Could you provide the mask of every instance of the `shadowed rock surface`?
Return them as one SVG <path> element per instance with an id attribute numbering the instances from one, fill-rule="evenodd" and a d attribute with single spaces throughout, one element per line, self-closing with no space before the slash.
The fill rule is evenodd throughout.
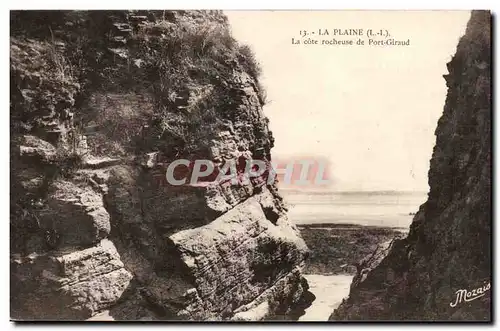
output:
<path id="1" fill-rule="evenodd" d="M 491 289 L 469 295 L 455 306 L 457 291 L 489 288 L 491 273 L 491 119 L 491 30 L 491 14 L 487 11 L 473 11 L 464 36 L 460 39 L 456 53 L 447 66 L 449 73 L 445 77 L 448 90 L 444 111 L 436 130 L 436 143 L 430 165 L 429 176 L 430 190 L 427 201 L 420 208 L 413 221 L 407 238 L 393 241 L 390 246 L 381 248 L 362 262 L 351 286 L 350 295 L 329 317 L 333 320 L 490 320 Z"/>
<path id="2" fill-rule="evenodd" d="M 15 319 L 138 320 L 179 319 L 202 320 L 225 320 L 298 319 L 313 298 L 301 273 L 308 250 L 296 227 L 290 223 L 278 189 L 258 178 L 242 184 L 208 182 L 197 185 L 168 186 L 165 182 L 165 165 L 177 159 L 208 159 L 221 166 L 228 160 L 262 159 L 270 162 L 273 139 L 262 109 L 266 97 L 258 82 L 259 69 L 248 47 L 240 45 L 231 37 L 226 17 L 217 11 L 62 11 L 25 12 L 13 11 L 11 18 L 11 317 Z"/>

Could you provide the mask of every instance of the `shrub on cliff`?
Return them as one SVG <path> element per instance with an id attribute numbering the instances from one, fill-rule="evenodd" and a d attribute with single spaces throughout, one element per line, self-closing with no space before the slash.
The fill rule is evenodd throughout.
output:
<path id="1" fill-rule="evenodd" d="M 144 67 L 143 78 L 151 82 L 156 105 L 155 118 L 159 136 L 163 139 L 176 139 L 176 144 L 185 146 L 185 153 L 190 154 L 190 146 L 198 145 L 200 140 L 208 139 L 207 134 L 215 132 L 218 125 L 222 125 L 220 119 L 232 111 L 232 95 L 231 89 L 238 72 L 246 72 L 257 81 L 261 70 L 249 46 L 240 46 L 231 35 L 228 26 L 215 22 L 194 23 L 188 19 L 179 18 L 175 24 L 167 21 L 160 21 L 142 26 L 133 36 L 134 51 L 132 58 L 141 60 L 139 66 Z"/>
<path id="2" fill-rule="evenodd" d="M 72 103 L 70 107 L 74 111 L 78 126 L 96 128 L 88 140 L 93 153 L 110 156 L 124 156 L 147 150 L 163 149 L 167 151 L 174 145 L 181 154 L 189 154 L 198 141 L 209 141 L 211 133 L 216 132 L 225 120 L 234 121 L 239 117 L 237 106 L 239 95 L 237 89 L 239 76 L 246 71 L 255 81 L 258 95 L 261 103 L 265 102 L 264 90 L 259 86 L 258 79 L 261 70 L 249 46 L 240 46 L 231 35 L 227 20 L 220 12 L 146 11 L 139 14 L 131 11 L 66 11 L 62 12 L 18 12 L 14 17 L 13 31 L 20 39 L 26 37 L 52 45 L 48 48 L 52 68 L 48 76 L 55 74 L 69 82 L 79 82 L 78 94 L 71 93 Z M 144 101 L 131 103 L 129 108 L 116 105 L 144 97 Z M 94 103 L 99 94 L 114 100 Z M 41 23 L 35 28 L 27 24 L 34 21 Z M 38 69 L 31 68 L 29 73 L 39 73 Z M 54 95 L 64 92 L 66 88 L 60 88 Z M 50 86 L 42 88 L 50 90 Z"/>
<path id="3" fill-rule="evenodd" d="M 238 54 L 240 59 L 240 62 L 245 71 L 248 73 L 256 80 L 258 79 L 261 73 L 261 68 L 256 58 L 254 53 L 251 48 L 247 45 L 241 45 L 238 49 Z"/>

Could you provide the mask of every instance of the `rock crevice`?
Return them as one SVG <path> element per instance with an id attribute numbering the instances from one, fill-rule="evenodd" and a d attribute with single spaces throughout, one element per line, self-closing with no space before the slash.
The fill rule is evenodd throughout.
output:
<path id="1" fill-rule="evenodd" d="M 489 290 L 475 300 L 465 300 L 454 306 L 458 293 L 462 290 L 470 290 L 489 285 L 491 274 L 491 100 L 491 14 L 487 11 L 473 11 L 467 26 L 465 34 L 459 41 L 455 55 L 447 65 L 449 73 L 444 76 L 448 89 L 444 110 L 436 130 L 436 143 L 430 164 L 428 200 L 421 206 L 412 223 L 407 238 L 395 240 L 390 249 L 367 260 L 355 277 L 348 297 L 331 315 L 330 320 L 491 320 L 491 295 Z"/>

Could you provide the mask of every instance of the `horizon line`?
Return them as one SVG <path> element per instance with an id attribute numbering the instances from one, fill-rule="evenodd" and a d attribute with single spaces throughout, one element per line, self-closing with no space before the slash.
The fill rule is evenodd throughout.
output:
<path id="1" fill-rule="evenodd" d="M 306 193 L 313 192 L 318 192 L 341 193 L 428 193 L 428 190 L 402 190 L 390 189 L 368 190 L 343 190 L 321 189 L 311 189 L 283 187 L 278 187 L 279 190 L 287 191 L 291 191 L 306 192 Z"/>

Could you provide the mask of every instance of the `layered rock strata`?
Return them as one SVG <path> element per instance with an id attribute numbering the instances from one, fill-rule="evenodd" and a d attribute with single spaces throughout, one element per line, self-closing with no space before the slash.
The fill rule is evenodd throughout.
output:
<path id="1" fill-rule="evenodd" d="M 179 158 L 191 160 L 208 159 L 220 166 L 229 160 L 247 160 L 253 158 L 270 161 L 273 138 L 262 110 L 264 97 L 259 85 L 253 55 L 231 37 L 226 17 L 218 11 L 125 11 L 11 12 L 11 317 L 24 320 L 109 320 L 232 320 L 296 319 L 312 299 L 301 272 L 308 250 L 297 229 L 288 219 L 284 205 L 275 185 L 258 180 L 241 183 L 209 182 L 175 187 L 165 182 L 165 165 Z"/>

